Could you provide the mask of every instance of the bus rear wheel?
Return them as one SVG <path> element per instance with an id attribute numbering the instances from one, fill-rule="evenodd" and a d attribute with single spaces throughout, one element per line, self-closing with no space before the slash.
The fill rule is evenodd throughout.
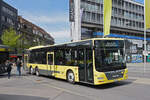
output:
<path id="1" fill-rule="evenodd" d="M 73 72 L 72 71 L 68 71 L 67 76 L 67 80 L 69 83 L 74 84 L 75 82 L 75 77 Z"/>

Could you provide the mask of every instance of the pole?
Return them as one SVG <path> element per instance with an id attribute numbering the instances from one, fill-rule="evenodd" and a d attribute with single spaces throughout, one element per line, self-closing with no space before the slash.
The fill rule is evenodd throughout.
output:
<path id="1" fill-rule="evenodd" d="M 75 0 L 75 40 L 74 41 L 82 40 L 81 39 L 81 22 L 80 9 L 80 0 Z"/>
<path id="2" fill-rule="evenodd" d="M 144 1 L 144 52 L 146 53 L 147 50 L 146 45 L 146 22 L 145 9 L 145 0 Z M 144 54 L 144 74 L 146 71 L 146 54 Z"/>
<path id="3" fill-rule="evenodd" d="M 72 33 L 73 35 L 72 30 L 72 22 L 70 22 L 70 32 L 71 40 L 73 40 L 73 38 Z"/>
<path id="4" fill-rule="evenodd" d="M 145 51 L 144 58 L 144 74 L 146 71 L 146 55 L 147 51 L 146 44 L 146 29 L 144 29 L 144 53 Z"/>
<path id="5" fill-rule="evenodd" d="M 103 0 L 103 39 L 105 37 L 104 34 L 104 1 L 106 0 Z"/>

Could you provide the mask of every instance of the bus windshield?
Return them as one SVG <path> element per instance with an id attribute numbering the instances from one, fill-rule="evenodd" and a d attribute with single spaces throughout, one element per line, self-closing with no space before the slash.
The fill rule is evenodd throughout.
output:
<path id="1" fill-rule="evenodd" d="M 111 71 L 123 69 L 127 66 L 125 64 L 124 45 L 124 41 L 120 40 L 108 40 L 98 41 L 99 40 L 95 41 L 95 62 L 96 70 L 99 71 L 105 72 L 107 71 Z"/>

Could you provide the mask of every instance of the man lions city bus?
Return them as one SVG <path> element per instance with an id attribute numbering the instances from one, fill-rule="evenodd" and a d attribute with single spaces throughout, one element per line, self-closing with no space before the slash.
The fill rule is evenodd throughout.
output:
<path id="1" fill-rule="evenodd" d="M 0 74 L 6 73 L 7 71 L 6 65 L 5 64 L 6 60 L 10 59 L 9 58 L 9 47 L 4 45 L 0 45 Z"/>
<path id="2" fill-rule="evenodd" d="M 38 75 L 36 76 L 43 75 L 52 76 L 57 78 L 64 79 L 70 82 L 70 83 L 81 82 L 96 85 L 104 84 L 124 80 L 128 78 L 128 70 L 126 66 L 125 55 L 125 50 L 124 41 L 123 39 L 105 38 L 101 38 L 99 39 L 92 39 L 69 43 L 57 45 L 44 46 L 40 46 L 29 48 L 28 53 L 28 54 L 24 56 L 25 58 L 25 62 L 27 62 L 27 66 L 29 70 L 29 73 L 34 74 Z"/>

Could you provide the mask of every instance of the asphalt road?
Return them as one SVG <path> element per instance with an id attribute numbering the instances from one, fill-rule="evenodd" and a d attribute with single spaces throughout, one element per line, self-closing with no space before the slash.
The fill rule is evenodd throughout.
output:
<path id="1" fill-rule="evenodd" d="M 124 81 L 112 83 L 113 84 L 109 84 L 98 86 L 94 86 L 80 83 L 76 83 L 75 85 L 67 83 L 66 81 L 48 77 L 41 76 L 39 77 L 32 75 L 25 74 L 25 73 L 20 77 L 16 75 L 16 71 L 14 69 L 12 78 L 8 80 L 6 75 L 1 75 L 0 78 L 0 100 L 150 100 L 150 94 L 149 96 L 150 90 L 150 78 L 143 76 L 141 76 L 145 74 L 141 74 L 139 78 L 140 69 L 137 71 L 134 70 L 134 67 L 138 67 L 137 66 L 130 65 L 129 68 L 129 79 Z M 144 75 L 149 74 L 147 70 L 147 74 Z"/>
<path id="2" fill-rule="evenodd" d="M 129 76 L 136 77 L 146 78 L 150 78 L 150 63 L 146 63 L 146 65 L 144 68 L 144 63 L 135 63 L 137 64 L 133 63 L 129 63 L 131 64 L 127 64 L 129 71 Z"/>
<path id="3" fill-rule="evenodd" d="M 0 99 L 3 100 L 50 100 L 48 98 L 36 97 L 31 96 L 17 95 L 12 95 L 0 94 Z"/>

